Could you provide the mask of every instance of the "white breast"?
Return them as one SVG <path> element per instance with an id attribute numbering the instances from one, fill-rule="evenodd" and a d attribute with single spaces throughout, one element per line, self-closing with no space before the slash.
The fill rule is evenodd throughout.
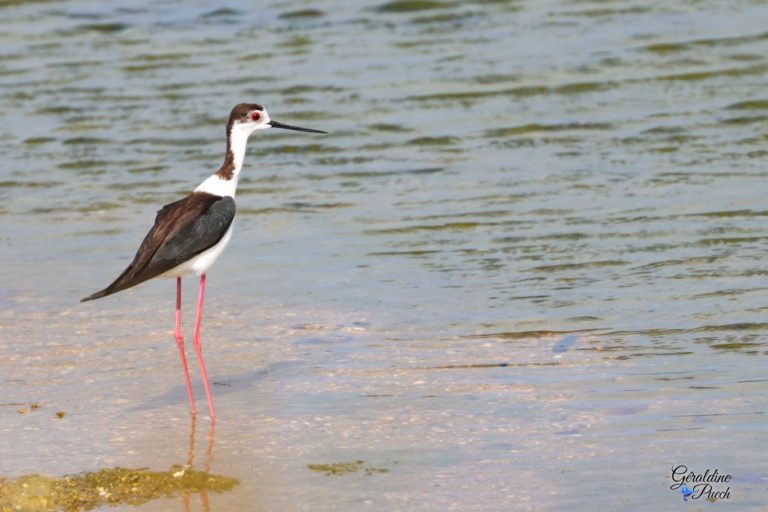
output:
<path id="1" fill-rule="evenodd" d="M 183 275 L 193 273 L 199 276 L 206 273 L 224 251 L 231 238 L 234 222 L 234 220 L 225 234 L 217 244 L 187 261 L 161 275 L 161 277 L 172 278 L 179 277 Z"/>
<path id="2" fill-rule="evenodd" d="M 236 175 L 227 181 L 214 174 L 201 183 L 194 191 L 197 192 L 203 192 L 224 197 L 230 197 L 234 198 L 238 183 L 238 176 Z"/>

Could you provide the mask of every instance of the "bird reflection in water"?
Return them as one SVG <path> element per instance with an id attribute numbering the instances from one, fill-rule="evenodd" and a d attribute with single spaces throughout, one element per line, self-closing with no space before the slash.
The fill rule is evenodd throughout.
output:
<path id="1" fill-rule="evenodd" d="M 196 441 L 196 416 L 192 415 L 191 419 L 189 439 L 187 465 L 180 471 L 184 471 L 188 468 L 194 468 L 195 457 L 196 455 L 195 447 Z M 202 472 L 209 473 L 210 469 L 210 465 L 213 459 L 215 428 L 215 422 L 211 422 L 208 431 L 208 445 L 205 454 L 205 460 L 202 467 Z M 199 492 L 201 502 L 204 512 L 210 512 L 209 495 L 208 489 L 201 489 Z M 190 512 L 190 496 L 197 493 L 184 492 L 181 497 L 184 512 Z"/>

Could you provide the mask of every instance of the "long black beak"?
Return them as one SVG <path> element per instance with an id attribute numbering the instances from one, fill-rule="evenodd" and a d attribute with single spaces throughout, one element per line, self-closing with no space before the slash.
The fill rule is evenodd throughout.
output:
<path id="1" fill-rule="evenodd" d="M 297 131 L 326 134 L 327 132 L 319 130 L 300 127 L 285 124 L 275 121 L 270 121 L 268 124 L 273 127 Z"/>

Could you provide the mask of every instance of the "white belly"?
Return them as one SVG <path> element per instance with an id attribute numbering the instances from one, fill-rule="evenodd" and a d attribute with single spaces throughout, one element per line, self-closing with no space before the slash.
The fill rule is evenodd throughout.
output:
<path id="1" fill-rule="evenodd" d="M 217 244 L 189 260 L 162 274 L 161 277 L 172 278 L 179 277 L 183 275 L 193 273 L 199 276 L 206 273 L 224 251 L 231 238 L 234 222 L 230 226 L 225 234 Z"/>

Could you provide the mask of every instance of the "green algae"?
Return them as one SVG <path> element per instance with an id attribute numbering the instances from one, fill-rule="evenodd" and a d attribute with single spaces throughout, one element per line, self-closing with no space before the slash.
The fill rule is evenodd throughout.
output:
<path id="1" fill-rule="evenodd" d="M 56 139 L 52 137 L 33 137 L 23 140 L 24 144 L 33 145 L 37 145 L 44 144 L 55 141 Z"/>
<path id="2" fill-rule="evenodd" d="M 407 12 L 424 11 L 432 9 L 444 9 L 448 7 L 453 7 L 454 3 L 449 3 L 432 0 L 396 0 L 379 6 L 376 10 L 380 12 Z"/>
<path id="3" fill-rule="evenodd" d="M 283 19 L 308 18 L 315 18 L 325 16 L 325 13 L 321 10 L 309 8 L 310 9 L 303 9 L 286 12 L 278 16 Z"/>
<path id="4" fill-rule="evenodd" d="M 174 465 L 168 471 L 155 472 L 145 469 L 129 469 L 117 467 L 93 472 L 87 472 L 56 478 L 35 474 L 25 475 L 15 479 L 0 478 L 0 510 L 43 511 L 78 511 L 91 510 L 99 506 L 126 504 L 136 506 L 158 498 L 206 491 L 221 492 L 229 491 L 239 482 L 235 479 Z"/>
<path id="5" fill-rule="evenodd" d="M 328 476 L 339 476 L 359 472 L 363 472 L 367 475 L 382 474 L 390 472 L 385 468 L 379 468 L 371 466 L 365 466 L 363 460 L 356 460 L 356 461 L 325 464 L 307 464 L 307 468 L 312 471 L 322 473 Z"/>

